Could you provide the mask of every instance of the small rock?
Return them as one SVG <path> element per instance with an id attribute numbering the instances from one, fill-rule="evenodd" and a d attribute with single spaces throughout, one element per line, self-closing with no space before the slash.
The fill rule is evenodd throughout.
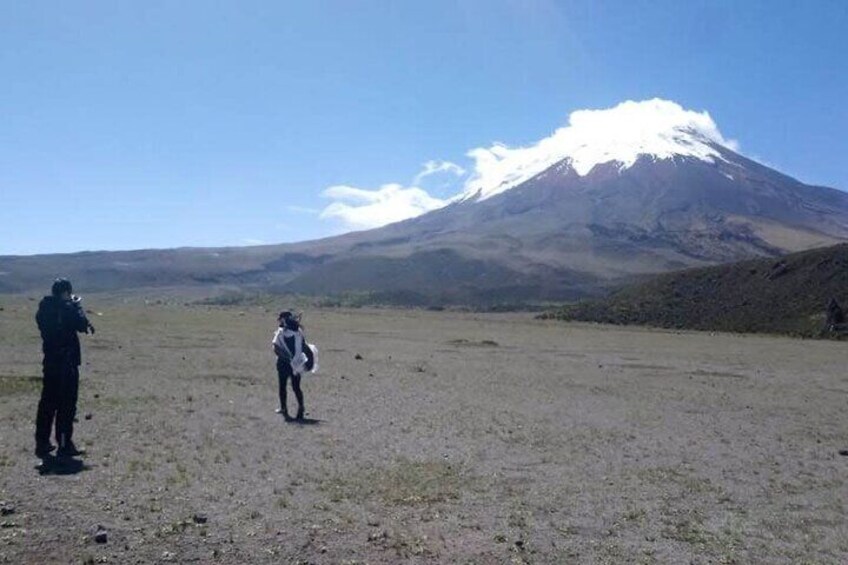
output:
<path id="1" fill-rule="evenodd" d="M 85 416 L 85 420 L 91 420 L 92 418 L 92 414 L 90 413 L 86 413 Z"/>
<path id="2" fill-rule="evenodd" d="M 170 562 L 174 560 L 176 555 L 172 552 L 168 551 L 164 551 L 161 558 L 163 561 L 167 561 Z"/>
<path id="3" fill-rule="evenodd" d="M 515 541 L 515 546 L 520 550 L 524 548 L 525 542 L 522 540 L 520 539 Z"/>
<path id="4" fill-rule="evenodd" d="M 208 522 L 208 518 L 206 514 L 202 513 L 196 513 L 193 517 L 193 521 L 198 524 L 205 524 Z"/>
<path id="5" fill-rule="evenodd" d="M 97 393 L 95 393 L 94 396 L 95 399 L 99 399 L 100 397 L 101 396 Z"/>
<path id="6" fill-rule="evenodd" d="M 363 356 L 357 353 L 354 358 L 356 359 L 354 360 L 363 360 Z"/>
<path id="7" fill-rule="evenodd" d="M 848 449 L 843 449 L 838 452 L 840 456 L 848 456 Z"/>
<path id="8" fill-rule="evenodd" d="M 14 506 L 4 503 L 0 503 L 0 515 L 4 516 L 8 516 L 13 514 L 16 512 L 16 508 Z"/>
<path id="9" fill-rule="evenodd" d="M 102 526 L 98 526 L 96 532 L 94 536 L 94 541 L 99 544 L 103 544 L 107 543 L 108 539 L 108 535 L 106 530 Z"/>

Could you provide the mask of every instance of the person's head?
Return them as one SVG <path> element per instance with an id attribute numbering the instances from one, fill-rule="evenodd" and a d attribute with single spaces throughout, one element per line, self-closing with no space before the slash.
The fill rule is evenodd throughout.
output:
<path id="1" fill-rule="evenodd" d="M 280 326 L 293 331 L 298 331 L 300 328 L 299 317 L 294 314 L 290 311 L 282 311 L 278 316 L 278 322 Z"/>
<path id="2" fill-rule="evenodd" d="M 51 289 L 52 296 L 64 300 L 70 300 L 73 290 L 71 282 L 64 278 L 58 278 L 53 283 Z"/>

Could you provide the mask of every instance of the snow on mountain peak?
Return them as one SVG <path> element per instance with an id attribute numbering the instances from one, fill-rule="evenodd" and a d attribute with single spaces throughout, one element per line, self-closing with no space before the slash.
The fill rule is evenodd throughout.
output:
<path id="1" fill-rule="evenodd" d="M 576 174 L 584 177 L 597 164 L 617 162 L 621 170 L 632 166 L 639 156 L 646 155 L 659 159 L 667 159 L 676 156 L 687 156 L 709 161 L 722 158 L 713 145 L 721 145 L 736 150 L 736 142 L 724 138 L 708 113 L 687 110 L 674 102 L 656 98 L 644 101 L 625 101 L 612 108 L 599 110 L 580 110 L 572 112 L 569 117 L 569 124 L 556 130 L 552 135 L 526 147 L 511 148 L 501 144 L 471 150 L 467 155 L 476 161 L 475 173 L 466 183 L 462 198 L 485 199 L 509 189 L 531 178 L 557 163 L 566 160 Z"/>

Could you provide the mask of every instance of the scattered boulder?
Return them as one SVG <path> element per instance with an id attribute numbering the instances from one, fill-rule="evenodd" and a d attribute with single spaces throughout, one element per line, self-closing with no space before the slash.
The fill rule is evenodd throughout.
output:
<path id="1" fill-rule="evenodd" d="M 354 360 L 363 360 L 363 356 L 361 354 L 357 353 L 354 358 L 356 359 Z"/>
<path id="2" fill-rule="evenodd" d="M 197 524 L 205 524 L 208 522 L 208 518 L 206 514 L 202 513 L 195 513 L 193 517 L 193 521 Z"/>
<path id="3" fill-rule="evenodd" d="M 85 416 L 85 420 L 91 420 L 93 416 L 91 413 L 86 413 Z"/>
<path id="4" fill-rule="evenodd" d="M 104 527 L 98 525 L 95 532 L 94 537 L 94 541 L 99 544 L 103 544 L 107 543 L 108 539 L 108 534 Z"/>
<path id="5" fill-rule="evenodd" d="M 4 502 L 0 502 L 0 516 L 8 516 L 13 514 L 16 512 L 16 508 L 12 505 Z"/>

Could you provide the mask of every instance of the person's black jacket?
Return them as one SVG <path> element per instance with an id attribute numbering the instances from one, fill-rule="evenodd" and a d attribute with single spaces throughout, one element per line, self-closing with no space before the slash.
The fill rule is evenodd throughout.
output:
<path id="1" fill-rule="evenodd" d="M 45 362 L 60 362 L 66 359 L 78 366 L 81 364 L 81 351 L 78 333 L 87 332 L 89 327 L 89 323 L 79 302 L 65 301 L 55 296 L 45 296 L 40 303 L 36 317 L 36 321 L 42 337 L 42 345 Z"/>

